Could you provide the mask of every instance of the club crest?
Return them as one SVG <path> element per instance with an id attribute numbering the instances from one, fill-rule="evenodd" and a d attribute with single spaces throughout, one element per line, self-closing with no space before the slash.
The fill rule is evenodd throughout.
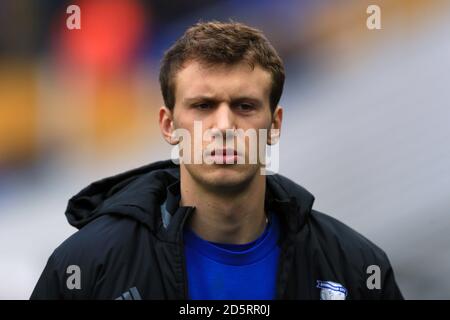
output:
<path id="1" fill-rule="evenodd" d="M 323 300 L 345 300 L 347 295 L 347 289 L 342 285 L 338 283 L 329 281 L 325 281 L 317 280 L 317 283 L 316 288 L 320 288 L 321 289 L 320 294 L 320 299 Z"/>

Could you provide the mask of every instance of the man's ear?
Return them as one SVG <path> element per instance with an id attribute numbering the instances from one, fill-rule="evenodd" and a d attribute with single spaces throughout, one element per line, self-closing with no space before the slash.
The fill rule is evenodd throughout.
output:
<path id="1" fill-rule="evenodd" d="M 173 145 L 177 144 L 179 141 L 173 137 L 174 128 L 173 117 L 173 111 L 166 107 L 167 106 L 162 106 L 159 110 L 159 123 L 160 129 L 164 139 L 170 144 Z"/>
<path id="2" fill-rule="evenodd" d="M 280 137 L 283 113 L 283 109 L 279 104 L 276 109 L 274 111 L 272 115 L 272 120 L 271 127 L 268 133 L 267 139 L 267 143 L 270 145 L 274 145 L 274 144 L 278 143 Z"/>

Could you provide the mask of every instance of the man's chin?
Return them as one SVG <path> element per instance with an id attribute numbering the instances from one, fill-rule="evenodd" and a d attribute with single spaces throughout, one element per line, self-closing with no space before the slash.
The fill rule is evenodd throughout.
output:
<path id="1" fill-rule="evenodd" d="M 254 178 L 255 174 L 259 174 L 259 168 L 257 167 L 239 164 L 213 164 L 209 165 L 202 165 L 202 168 L 191 168 L 191 175 L 197 176 L 196 180 L 201 182 L 208 187 L 216 189 L 228 189 L 226 190 L 240 189 L 248 184 Z"/>

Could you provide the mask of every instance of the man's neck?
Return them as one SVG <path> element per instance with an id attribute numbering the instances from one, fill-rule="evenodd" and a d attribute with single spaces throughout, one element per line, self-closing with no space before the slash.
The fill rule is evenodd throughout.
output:
<path id="1" fill-rule="evenodd" d="M 265 229 L 267 221 L 264 209 L 265 192 L 266 184 L 265 176 L 257 175 L 250 181 L 247 187 L 237 193 L 226 192 L 222 193 L 218 190 L 212 190 L 199 185 L 186 171 L 182 173 L 180 182 L 181 190 L 181 205 L 186 206 L 196 206 L 195 212 L 188 223 L 194 232 L 202 238 L 208 241 L 220 243 L 239 244 L 243 244 L 253 241 L 258 238 Z"/>

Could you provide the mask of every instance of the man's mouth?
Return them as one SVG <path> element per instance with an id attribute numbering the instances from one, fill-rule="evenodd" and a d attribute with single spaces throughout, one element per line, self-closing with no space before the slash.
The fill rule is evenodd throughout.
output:
<path id="1" fill-rule="evenodd" d="M 224 149 L 213 149 L 211 152 L 211 157 L 215 158 L 214 159 L 214 162 L 220 164 L 233 164 L 237 163 L 237 159 L 240 157 L 240 153 L 236 150 L 223 148 Z"/>

